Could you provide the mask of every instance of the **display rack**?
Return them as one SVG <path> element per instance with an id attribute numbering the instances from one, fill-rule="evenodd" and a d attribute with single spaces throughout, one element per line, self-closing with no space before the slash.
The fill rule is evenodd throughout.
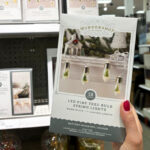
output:
<path id="1" fill-rule="evenodd" d="M 50 109 L 48 105 L 48 101 L 44 101 L 49 98 L 48 97 L 48 92 L 47 65 L 47 56 L 46 49 L 49 47 L 57 47 L 57 37 L 43 37 L 30 39 L 29 37 L 27 38 L 7 38 L 9 39 L 4 38 L 4 39 L 0 38 L 0 49 L 1 47 L 0 55 L 1 59 L 0 64 L 0 68 L 9 68 L 22 67 L 33 68 L 33 76 L 34 98 L 34 115 L 18 116 L 13 116 L 6 119 L 0 119 L 0 130 L 15 129 L 26 128 L 47 127 L 50 125 Z M 7 44 L 8 42 L 9 40 L 9 44 Z M 11 35 L 14 36 L 14 34 Z M 36 110 L 38 109 L 39 111 Z"/>
<path id="2" fill-rule="evenodd" d="M 136 111 L 141 121 L 143 121 L 146 125 L 150 126 L 150 118 L 145 115 L 143 109 L 144 111 L 144 108 L 141 110 L 137 108 L 136 107 Z M 141 84 L 140 83 L 139 88 L 147 92 L 150 92 L 150 88 L 143 84 Z"/>
<path id="3" fill-rule="evenodd" d="M 141 84 L 140 83 L 139 88 L 141 88 L 145 90 L 150 91 L 150 88 L 143 84 Z"/>
<path id="4" fill-rule="evenodd" d="M 18 34 L 35 34 L 50 33 L 54 33 L 58 34 L 59 30 L 59 23 L 47 23 L 43 24 L 1 24 L 0 27 L 0 35 L 8 35 L 13 34 L 11 35 Z"/>
<path id="5" fill-rule="evenodd" d="M 150 127 L 150 119 L 144 115 L 143 110 L 138 110 L 140 109 L 136 108 L 136 112 L 140 120 L 146 124 L 146 125 Z"/>

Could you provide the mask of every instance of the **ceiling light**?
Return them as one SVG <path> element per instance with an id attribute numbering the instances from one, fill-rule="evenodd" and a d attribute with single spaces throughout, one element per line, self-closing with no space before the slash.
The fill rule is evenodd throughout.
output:
<path id="1" fill-rule="evenodd" d="M 104 7 L 104 11 L 107 11 L 109 9 L 106 7 Z"/>
<path id="2" fill-rule="evenodd" d="M 144 14 L 146 12 L 143 10 L 138 10 L 140 11 L 136 11 L 136 14 Z"/>
<path id="3" fill-rule="evenodd" d="M 107 4 L 112 2 L 112 0 L 97 0 L 98 4 Z"/>
<path id="4" fill-rule="evenodd" d="M 117 10 L 124 10 L 125 8 L 125 6 L 119 6 L 118 5 Z M 136 6 L 133 6 L 133 10 L 135 7 Z"/>

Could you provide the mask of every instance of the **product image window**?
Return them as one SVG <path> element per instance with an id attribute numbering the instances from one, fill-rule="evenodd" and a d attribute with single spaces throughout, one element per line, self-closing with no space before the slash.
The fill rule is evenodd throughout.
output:
<path id="1" fill-rule="evenodd" d="M 12 79 L 12 102 L 13 106 L 12 104 L 13 115 L 20 115 L 27 114 L 31 114 L 33 113 L 32 94 L 33 90 L 32 92 L 31 76 L 31 72 L 17 71 L 12 71 L 11 75 Z"/>
<path id="2" fill-rule="evenodd" d="M 92 88 L 96 92 L 98 97 L 102 97 L 122 99 L 125 97 L 126 87 L 126 83 L 128 64 L 128 59 L 130 42 L 131 34 L 128 32 L 119 32 L 113 33 L 112 37 L 108 38 L 107 37 L 103 37 L 85 36 L 81 35 L 80 30 L 72 29 L 66 29 L 64 33 L 62 54 L 61 65 L 61 70 L 59 83 L 59 87 L 58 92 L 71 93 L 82 95 L 84 95 L 85 91 Z M 70 88 L 72 84 L 75 87 Z"/>

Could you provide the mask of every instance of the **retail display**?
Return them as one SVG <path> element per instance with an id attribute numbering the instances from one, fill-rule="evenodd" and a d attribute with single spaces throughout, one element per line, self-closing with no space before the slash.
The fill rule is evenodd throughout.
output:
<path id="1" fill-rule="evenodd" d="M 0 22 L 12 22 L 21 21 L 22 17 L 21 8 L 21 0 L 0 0 Z"/>
<path id="2" fill-rule="evenodd" d="M 24 69 L 18 68 L 20 69 L 6 69 L 0 70 L 0 98 L 2 99 L 1 102 L 2 103 L 0 109 L 0 118 L 8 118 L 13 116 L 11 115 L 20 115 L 33 114 L 33 99 L 32 80 L 32 69 Z"/>
<path id="3" fill-rule="evenodd" d="M 62 15 L 60 30 L 57 64 L 54 89 L 52 110 L 51 119 L 50 131 L 53 132 L 64 134 L 94 138 L 111 141 L 122 142 L 125 136 L 125 129 L 120 118 L 119 108 L 122 101 L 130 98 L 130 94 L 132 74 L 132 70 L 134 51 L 136 31 L 137 19 L 133 18 L 109 17 L 88 16 L 70 15 L 66 15 Z M 103 118 L 105 119 L 98 119 Z"/>
<path id="4" fill-rule="evenodd" d="M 50 131 L 46 130 L 43 135 L 42 138 L 41 144 L 42 146 L 42 150 L 68 150 L 68 137 L 66 136 L 53 134 L 48 132 Z"/>
<path id="5" fill-rule="evenodd" d="M 87 138 L 78 138 L 78 150 L 104 150 L 104 142 L 100 140 L 93 139 Z"/>
<path id="6" fill-rule="evenodd" d="M 67 13 L 70 14 L 78 14 L 82 15 L 80 14 L 93 15 L 98 15 L 98 7 L 97 0 L 89 0 L 91 1 L 87 0 L 81 0 L 83 1 L 79 0 L 66 0 L 67 9 Z"/>
<path id="7" fill-rule="evenodd" d="M 58 0 L 23 0 L 23 20 L 26 22 L 36 22 L 47 21 L 45 22 L 58 21 L 59 19 L 59 13 L 58 4 Z"/>

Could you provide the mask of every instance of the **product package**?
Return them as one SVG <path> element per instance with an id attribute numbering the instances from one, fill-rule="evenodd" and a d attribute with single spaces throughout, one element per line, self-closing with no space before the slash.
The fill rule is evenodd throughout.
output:
<path id="1" fill-rule="evenodd" d="M 98 15 L 98 5 L 97 0 L 81 0 L 83 1 L 79 0 L 66 0 L 67 9 L 67 13 L 70 14 L 78 14 L 82 15 L 80 14 L 93 15 Z"/>
<path id="2" fill-rule="evenodd" d="M 51 111 L 52 103 L 53 95 L 53 91 L 54 84 L 53 80 L 54 82 L 55 70 L 56 66 L 55 68 L 56 63 L 57 51 L 57 49 L 55 48 L 50 48 L 48 49 L 47 50 L 47 64 L 48 78 L 48 95 L 49 103 L 50 111 Z"/>
<path id="3" fill-rule="evenodd" d="M 124 140 L 125 134 L 125 129 L 120 116 L 120 104 L 125 100 L 129 100 L 130 96 L 132 72 L 135 42 L 137 19 L 133 18 L 109 17 L 88 16 L 70 15 L 62 15 L 58 48 L 57 62 L 53 100 L 51 119 L 50 131 L 53 132 L 77 136 L 93 138 L 110 141 L 121 142 Z"/>
<path id="4" fill-rule="evenodd" d="M 11 102 L 11 88 L 10 79 L 10 75 L 9 71 L 4 70 L 0 70 L 0 118 L 10 117 L 12 115 Z"/>
<path id="5" fill-rule="evenodd" d="M 10 21 L 12 22 L 17 21 L 21 21 L 22 17 L 21 8 L 21 1 L 19 0 L 0 0 L 0 22 L 10 22 Z"/>
<path id="6" fill-rule="evenodd" d="M 33 98 L 32 79 L 32 69 L 24 68 L 16 69 L 1 69 L 0 72 L 0 100 L 1 98 L 0 107 L 0 118 L 10 118 L 14 116 L 12 115 L 22 115 L 33 114 Z"/>
<path id="7" fill-rule="evenodd" d="M 23 20 L 26 22 L 38 22 L 45 21 L 43 22 L 58 21 L 59 19 L 59 13 L 58 4 L 58 0 L 23 0 Z"/>

